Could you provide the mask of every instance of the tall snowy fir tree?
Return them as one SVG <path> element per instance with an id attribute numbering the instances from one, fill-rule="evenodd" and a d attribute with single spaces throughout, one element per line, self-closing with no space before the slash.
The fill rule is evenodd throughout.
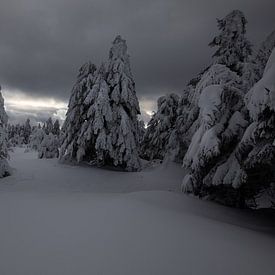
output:
<path id="1" fill-rule="evenodd" d="M 65 132 L 65 139 L 62 146 L 61 153 L 61 158 L 69 156 L 70 160 L 95 162 L 99 165 L 104 165 L 117 166 L 128 171 L 136 171 L 141 169 L 141 163 L 138 155 L 139 151 L 138 136 L 138 116 L 140 113 L 138 100 L 136 96 L 135 86 L 130 66 L 130 62 L 126 42 L 120 36 L 116 36 L 109 54 L 109 62 L 106 70 L 103 64 L 97 71 L 95 68 L 86 80 L 80 96 L 78 92 L 73 90 L 73 94 L 71 98 L 67 115 L 63 128 Z"/>
<path id="2" fill-rule="evenodd" d="M 2 96 L 1 89 L 1 85 L 0 88 L 0 178 L 5 177 L 10 175 L 11 171 L 10 167 L 7 161 L 8 157 L 7 138 L 7 127 L 8 117 L 5 111 L 4 104 L 4 99 Z"/>
<path id="3" fill-rule="evenodd" d="M 185 93 L 182 97 L 183 104 L 179 105 L 184 109 L 179 117 L 181 125 L 177 124 L 177 132 L 185 134 L 182 144 L 187 145 L 187 151 L 184 157 L 184 165 L 190 172 L 185 176 L 182 187 L 185 192 L 190 192 L 200 196 L 207 196 L 220 201 L 225 204 L 243 206 L 243 202 L 237 199 L 236 192 L 229 192 L 216 187 L 208 188 L 219 177 L 216 173 L 232 153 L 235 149 L 245 129 L 249 122 L 247 111 L 244 102 L 244 97 L 248 90 L 255 82 L 256 78 L 250 76 L 244 72 L 250 65 L 251 46 L 245 36 L 246 30 L 246 20 L 241 12 L 237 11 L 233 11 L 223 19 L 218 21 L 218 25 L 221 33 L 209 44 L 218 48 L 214 54 L 213 65 L 208 68 L 204 73 L 200 74 L 198 80 L 195 85 L 190 85 Z M 232 165 L 235 165 L 235 160 L 230 159 Z"/>
<path id="4" fill-rule="evenodd" d="M 147 126 L 143 139 L 141 149 L 141 154 L 143 158 L 148 160 L 157 159 L 164 159 L 167 152 L 169 139 L 172 130 L 175 124 L 177 116 L 177 111 L 179 99 L 179 96 L 175 94 L 168 94 L 170 95 L 163 96 L 158 99 L 157 106 L 157 111 L 152 117 Z"/>
<path id="5" fill-rule="evenodd" d="M 141 165 L 138 154 L 139 150 L 138 137 L 138 115 L 140 114 L 140 110 L 135 88 L 135 83 L 132 74 L 130 64 L 130 59 L 127 50 L 126 41 L 121 38 L 121 36 L 117 36 L 113 42 L 109 55 L 109 60 L 107 82 L 110 88 L 110 94 L 113 116 L 113 121 L 110 130 L 110 136 L 113 146 L 113 150 L 110 154 L 113 164 L 121 166 L 130 171 L 141 170 Z"/>
<path id="6" fill-rule="evenodd" d="M 169 154 L 173 156 L 174 160 L 181 162 L 185 155 L 191 142 L 192 138 L 199 127 L 201 123 L 200 110 L 198 103 L 202 92 L 206 87 L 212 85 L 227 84 L 231 85 L 231 82 L 236 83 L 236 87 L 247 91 L 254 82 L 250 83 L 247 79 L 249 76 L 244 76 L 244 71 L 250 64 L 251 45 L 245 36 L 246 30 L 246 20 L 242 12 L 234 10 L 222 19 L 218 20 L 218 27 L 221 33 L 215 37 L 209 45 L 217 48 L 213 56 L 212 64 L 204 70 L 195 78 L 189 83 L 180 99 L 177 112 L 178 116 L 174 128 L 171 132 L 169 144 Z"/>
<path id="7" fill-rule="evenodd" d="M 264 57 L 256 62 L 249 55 L 247 59 L 240 55 L 240 59 L 233 62 L 226 63 L 224 58 L 218 59 L 223 63 L 230 74 L 231 81 L 225 85 L 224 81 L 218 85 L 213 85 L 205 87 L 199 97 L 199 115 L 200 119 L 197 130 L 193 136 L 192 140 L 184 159 L 184 166 L 189 169 L 189 173 L 185 176 L 182 187 L 184 191 L 215 200 L 227 205 L 241 207 L 257 207 L 257 198 L 263 191 L 271 190 L 271 183 L 274 178 L 272 167 L 274 163 L 274 151 L 273 147 L 274 135 L 273 122 L 274 122 L 272 101 L 274 85 L 274 57 L 271 57 L 267 65 L 262 79 L 248 92 L 249 89 L 261 75 L 261 62 L 265 62 L 266 56 L 270 55 L 273 40 L 271 35 L 261 47 Z M 260 75 L 255 71 L 250 75 L 244 70 L 248 68 L 259 68 Z M 244 46 L 250 43 L 239 43 Z M 238 20 L 231 20 L 231 22 L 238 22 Z M 250 53 L 246 49 L 243 53 Z M 242 18 L 241 22 L 246 22 Z M 227 29 L 236 29 L 230 27 Z"/>
<path id="8" fill-rule="evenodd" d="M 60 153 L 60 157 L 62 161 L 69 161 L 76 160 L 76 156 L 78 148 L 77 141 L 79 132 L 85 119 L 84 101 L 91 88 L 94 75 L 96 70 L 96 66 L 90 62 L 83 64 L 80 69 L 78 74 L 76 83 L 72 90 L 67 113 L 66 118 L 62 127 L 62 133 L 63 131 L 62 139 L 62 143 Z"/>

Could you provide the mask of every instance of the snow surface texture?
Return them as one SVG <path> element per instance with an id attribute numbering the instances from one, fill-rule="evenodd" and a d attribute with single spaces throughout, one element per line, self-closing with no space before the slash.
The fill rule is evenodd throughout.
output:
<path id="1" fill-rule="evenodd" d="M 146 169 L 142 172 L 136 173 L 115 172 L 102 169 L 62 165 L 55 159 L 45 159 L 37 160 L 36 153 L 24 153 L 22 147 L 11 154 L 11 165 L 16 169 L 12 176 L 2 179 L 0 186 L 0 214 L 1 218 L 0 235 L 0 274 L 6 275 L 38 274 L 49 275 L 72 274 L 153 275 L 181 274 L 212 275 L 256 275 L 260 274 L 273 275 L 275 266 L 274 257 L 275 250 L 274 223 L 270 220 L 260 220 L 255 213 L 236 210 L 192 198 L 180 193 L 163 191 L 170 189 L 174 190 L 181 180 L 182 170 L 179 165 L 161 166 Z M 143 190 L 155 190 L 149 192 Z"/>

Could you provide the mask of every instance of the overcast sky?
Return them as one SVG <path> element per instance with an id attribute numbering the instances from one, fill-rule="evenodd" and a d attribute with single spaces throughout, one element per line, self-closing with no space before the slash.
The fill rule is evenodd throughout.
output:
<path id="1" fill-rule="evenodd" d="M 124 0 L 0 0 L 0 81 L 11 121 L 29 116 L 36 120 L 44 120 L 48 115 L 63 116 L 78 69 L 81 64 L 89 60 L 98 65 L 107 59 L 110 46 L 112 41 L 117 34 L 121 34 L 127 41 L 137 92 L 143 112 L 150 111 L 155 108 L 154 103 L 158 96 L 172 92 L 180 93 L 187 82 L 209 63 L 213 49 L 208 48 L 208 44 L 217 32 L 216 18 L 221 18 L 234 9 L 239 9 L 244 12 L 248 20 L 247 35 L 254 45 L 258 45 L 275 27 L 275 0 L 145 0 L 128 1 Z"/>

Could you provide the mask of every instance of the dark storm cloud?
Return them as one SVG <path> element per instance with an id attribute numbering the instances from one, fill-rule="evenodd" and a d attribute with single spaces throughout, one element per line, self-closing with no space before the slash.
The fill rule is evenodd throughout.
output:
<path id="1" fill-rule="evenodd" d="M 98 64 L 107 59 L 109 47 L 115 35 L 120 34 L 127 39 L 134 74 L 137 86 L 138 97 L 151 99 L 158 95 L 174 91 L 179 92 L 183 89 L 186 82 L 209 63 L 212 51 L 207 45 L 217 31 L 215 19 L 224 16 L 233 9 L 239 9 L 244 12 L 249 22 L 248 27 L 248 37 L 256 44 L 275 28 L 274 16 L 275 0 L 191 0 L 130 1 L 114 0 L 16 0 L 1 0 L 0 5 L 0 82 L 4 88 L 20 90 L 30 95 L 55 97 L 59 99 L 67 100 L 79 66 L 88 59 Z"/>

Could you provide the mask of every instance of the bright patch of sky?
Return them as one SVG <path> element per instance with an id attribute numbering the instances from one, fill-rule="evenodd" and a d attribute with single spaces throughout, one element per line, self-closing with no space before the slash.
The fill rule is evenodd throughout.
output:
<path id="1" fill-rule="evenodd" d="M 58 119 L 62 122 L 64 121 L 66 114 L 68 102 L 63 101 L 50 97 L 33 97 L 24 93 L 19 90 L 3 90 L 2 92 L 5 102 L 5 106 L 7 113 L 9 117 L 9 122 L 13 124 L 20 123 L 24 122 L 27 118 L 30 118 L 32 124 L 43 123 L 50 117 L 54 119 Z M 141 117 L 145 122 L 147 124 L 151 116 L 156 109 L 156 99 L 143 97 L 140 100 Z"/>

